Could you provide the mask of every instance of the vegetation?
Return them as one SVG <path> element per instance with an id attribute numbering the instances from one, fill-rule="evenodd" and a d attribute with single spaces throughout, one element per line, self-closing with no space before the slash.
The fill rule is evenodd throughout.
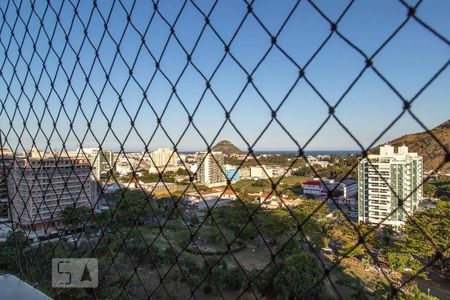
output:
<path id="1" fill-rule="evenodd" d="M 357 298 L 378 297 L 369 290 L 386 291 L 388 284 L 375 270 L 370 250 L 379 249 L 393 249 L 380 252 L 377 259 L 385 260 L 393 271 L 403 273 L 409 267 L 414 273 L 436 256 L 436 250 L 441 251 L 442 258 L 438 265 L 441 271 L 448 275 L 449 254 L 445 247 L 449 244 L 450 229 L 450 205 L 443 201 L 439 202 L 436 209 L 416 213 L 413 218 L 432 240 L 433 244 L 416 228 L 412 219 L 408 221 L 398 240 L 390 226 L 374 231 L 371 226 L 349 223 L 339 212 L 330 218 L 327 206 L 318 200 L 306 200 L 289 210 L 279 208 L 270 210 L 261 208 L 245 193 L 240 194 L 241 201 L 235 201 L 225 206 L 216 207 L 210 214 L 186 218 L 181 201 L 177 198 L 155 198 L 140 190 L 124 190 L 109 195 L 107 201 L 113 206 L 111 211 L 99 213 L 89 219 L 89 223 L 98 227 L 110 227 L 98 239 L 72 244 L 61 242 L 57 244 L 49 243 L 33 250 L 23 233 L 15 232 L 0 248 L 0 268 L 16 275 L 19 267 L 15 263 L 18 254 L 24 263 L 21 267 L 33 271 L 27 280 L 40 283 L 39 288 L 54 297 L 56 293 L 49 284 L 51 275 L 46 266 L 54 255 L 66 256 L 69 252 L 74 257 L 98 257 L 103 285 L 95 291 L 97 298 L 113 298 L 122 292 L 125 286 L 131 298 L 147 298 L 141 282 L 145 282 L 145 290 L 154 292 L 153 296 L 158 298 L 191 296 L 183 292 L 196 287 L 200 296 L 215 297 L 224 292 L 244 295 L 254 292 L 260 297 L 285 299 L 310 298 L 324 299 L 331 298 L 332 293 L 326 281 L 317 282 L 324 276 L 322 265 L 314 253 L 322 253 L 322 248 L 334 243 L 333 255 L 320 257 L 326 262 L 345 254 L 338 268 L 330 273 L 331 278 L 340 281 L 344 287 L 344 298 Z M 63 219 L 72 226 L 77 226 L 85 217 L 83 210 L 73 208 L 64 210 Z M 164 283 L 173 294 L 168 295 L 158 288 L 159 276 L 165 276 Z M 407 293 L 408 297 L 416 299 L 427 299 L 425 295 L 412 288 Z M 92 291 L 79 289 L 76 293 L 81 298 L 91 297 Z M 363 241 L 367 248 L 358 244 L 359 237 L 354 226 L 363 234 L 368 233 Z M 20 252 L 16 252 L 15 240 L 21 241 Z M 175 262 L 180 268 L 170 268 Z M 248 285 L 250 279 L 253 286 Z"/>
<path id="2" fill-rule="evenodd" d="M 402 239 L 396 243 L 393 251 L 397 251 L 409 259 L 409 263 L 412 264 L 411 268 L 416 267 L 416 271 L 438 255 L 439 259 L 437 265 L 446 277 L 450 279 L 450 270 L 449 266 L 450 258 L 450 250 L 448 246 L 450 243 L 450 203 L 443 201 L 438 201 L 436 209 L 430 209 L 426 211 L 416 213 L 408 219 L 402 231 L 401 235 Z"/>
<path id="3" fill-rule="evenodd" d="M 424 183 L 423 190 L 424 196 L 434 198 L 438 198 L 445 201 L 450 201 L 450 177 L 446 176 L 440 176 L 439 178 L 435 179 L 432 178 L 428 180 L 428 181 Z"/>
<path id="4" fill-rule="evenodd" d="M 77 229 L 77 228 L 85 226 L 91 214 L 91 210 L 89 208 L 83 207 L 65 207 L 61 212 L 60 216 L 63 221 L 70 230 Z"/>

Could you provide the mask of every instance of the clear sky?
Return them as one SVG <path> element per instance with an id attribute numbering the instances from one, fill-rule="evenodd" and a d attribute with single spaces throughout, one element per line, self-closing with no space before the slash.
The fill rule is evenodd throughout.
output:
<path id="1" fill-rule="evenodd" d="M 261 97 L 273 108 L 277 108 L 298 78 L 299 70 L 278 48 L 273 47 L 253 75 L 253 85 L 246 86 L 247 76 L 243 69 L 251 73 L 271 46 L 271 38 L 253 15 L 247 15 L 247 4 L 241 0 L 213 1 L 161 1 L 157 8 L 165 20 L 155 11 L 151 1 L 122 2 L 98 1 L 98 8 L 93 10 L 91 1 L 52 1 L 52 7 L 46 7 L 46 1 L 37 1 L 34 13 L 28 1 L 1 1 L 0 8 L 7 22 L 0 21 L 0 61 L 2 73 L 0 80 L 0 123 L 10 146 L 16 147 L 20 141 L 25 148 L 30 147 L 34 137 L 38 147 L 44 148 L 49 138 L 53 149 L 61 149 L 63 140 L 69 150 L 76 148 L 79 139 L 86 147 L 100 145 L 117 151 L 122 141 L 126 151 L 141 150 L 149 140 L 149 149 L 172 145 L 166 135 L 183 150 L 198 150 L 207 147 L 200 135 L 188 120 L 188 113 L 193 116 L 193 123 L 208 143 L 212 142 L 225 121 L 225 112 L 239 99 L 231 112 L 230 119 L 245 139 L 252 144 L 271 120 L 271 110 Z M 277 113 L 278 120 L 302 147 L 329 115 L 324 100 L 334 105 L 364 68 L 366 59 L 335 33 L 305 69 L 305 76 L 320 93 L 323 99 L 301 78 Z M 373 60 L 374 67 L 407 99 L 411 99 L 450 58 L 450 46 L 411 19 L 393 39 Z M 371 69 L 367 69 L 336 109 L 336 115 L 366 148 L 401 112 L 403 104 L 397 95 Z M 377 1 L 361 0 L 354 2 L 338 25 L 339 32 L 368 55 L 372 55 L 406 18 L 408 10 L 398 1 Z M 330 33 L 330 24 L 306 1 L 301 1 L 277 37 L 277 45 L 302 68 Z M 450 118 L 450 71 L 447 67 L 440 75 L 414 102 L 412 110 L 429 129 Z M 308 145 L 306 150 L 351 150 L 360 148 L 332 118 Z M 253 11 L 271 34 L 276 34 L 294 7 L 295 1 L 259 1 L 254 2 Z M 417 9 L 417 15 L 446 39 L 450 40 L 450 1 L 426 0 Z M 274 121 L 256 145 L 257 150 L 296 150 L 296 144 Z M 422 129 L 409 115 L 405 114 L 376 144 Z M 313 1 L 329 19 L 335 21 L 348 5 L 348 1 Z M 216 140 L 227 139 L 245 149 L 246 143 L 230 123 L 226 123 Z M 207 14 L 212 9 L 209 19 L 214 31 L 207 25 L 196 45 L 197 40 L 205 24 L 204 16 L 198 10 Z M 230 53 L 226 55 L 222 41 L 229 43 L 233 36 Z M 185 50 L 190 53 L 196 43 L 191 63 L 187 63 Z M 211 78 L 211 89 L 205 92 L 206 81 L 202 76 Z M 131 117 L 136 127 L 129 135 Z M 174 30 L 176 37 L 170 34 L 170 25 L 175 23 Z M 156 115 L 160 116 L 164 130 L 158 125 Z M 146 47 L 142 47 L 141 35 L 145 35 Z M 142 104 L 144 89 L 149 99 Z M 161 62 L 158 71 L 155 66 L 155 59 Z M 104 21 L 109 20 L 106 34 L 104 28 Z M 74 17 L 74 6 L 78 6 L 78 15 Z M 171 92 L 176 81 L 176 96 Z M 115 46 L 120 40 L 120 54 Z M 222 58 L 220 69 L 213 73 Z M 87 118 L 91 123 L 91 132 L 87 126 Z M 120 93 L 123 102 L 117 106 Z M 133 77 L 128 76 L 133 65 Z M 83 31 L 87 25 L 87 39 Z M 54 121 L 58 131 L 53 131 Z M 244 18 L 241 28 L 235 33 Z M 85 79 L 89 73 L 89 84 Z"/>

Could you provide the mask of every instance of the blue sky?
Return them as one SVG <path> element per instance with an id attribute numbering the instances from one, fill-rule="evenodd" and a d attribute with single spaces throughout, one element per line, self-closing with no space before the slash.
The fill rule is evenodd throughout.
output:
<path id="1" fill-rule="evenodd" d="M 247 4 L 242 1 L 200 1 L 187 2 L 179 1 L 163 1 L 157 6 L 162 18 L 148 1 L 139 0 L 134 4 L 126 0 L 123 8 L 118 1 L 113 8 L 110 1 L 99 1 L 98 8 L 92 13 L 92 2 L 82 1 L 77 5 L 78 17 L 74 17 L 74 7 L 68 2 L 55 3 L 46 9 L 44 2 L 36 3 L 35 12 L 31 13 L 30 3 L 1 2 L 0 7 L 7 21 L 1 28 L 0 60 L 2 72 L 0 79 L 0 99 L 4 107 L 0 112 L 0 123 L 10 147 L 29 148 L 34 139 L 39 148 L 45 148 L 48 138 L 54 150 L 60 149 L 64 142 L 67 149 L 75 148 L 78 142 L 75 135 L 87 146 L 99 146 L 117 150 L 122 142 L 126 151 L 141 150 L 149 140 L 149 149 L 177 144 L 180 150 L 203 150 L 206 144 L 188 120 L 188 113 L 192 115 L 195 126 L 208 143 L 212 142 L 225 120 L 225 112 L 239 99 L 231 112 L 231 120 L 245 139 L 252 145 L 271 119 L 271 111 L 260 95 L 276 109 L 298 78 L 298 68 L 278 49 L 274 46 L 252 76 L 254 86 L 250 85 L 243 91 L 248 77 L 242 68 L 251 73 L 271 45 L 271 38 L 254 16 L 248 15 L 238 33 L 233 36 L 247 12 Z M 414 20 L 410 20 L 386 47 L 373 59 L 374 67 L 407 99 L 411 99 L 421 88 L 450 58 L 450 47 Z M 342 100 L 335 114 L 365 148 L 402 112 L 402 100 L 369 68 Z M 323 101 L 304 80 L 300 79 L 277 113 L 278 120 L 292 136 L 287 135 L 277 122 L 273 122 L 255 146 L 257 150 L 286 150 L 297 149 L 291 137 L 303 146 L 328 116 L 328 108 Z M 339 32 L 368 55 L 372 54 L 407 17 L 407 9 L 398 1 L 355 1 L 338 25 Z M 365 58 L 334 33 L 327 43 L 305 69 L 306 77 L 328 103 L 334 105 L 364 68 Z M 277 38 L 277 44 L 302 68 L 330 33 L 330 24 L 306 1 L 301 1 Z M 448 67 L 414 102 L 411 110 L 427 127 L 432 128 L 448 119 L 450 110 L 450 71 Z M 350 150 L 360 148 L 332 118 L 308 145 L 306 150 Z M 254 3 L 253 10 L 268 31 L 274 36 L 295 5 L 295 1 L 260 1 Z M 448 40 L 450 36 L 450 1 L 424 1 L 417 9 L 417 15 Z M 423 129 L 406 113 L 376 144 Z M 329 19 L 336 21 L 349 1 L 313 1 Z M 247 144 L 228 122 L 215 140 L 228 139 L 243 149 Z M 187 64 L 186 54 L 180 44 L 190 53 L 205 23 L 199 9 L 206 14 L 213 8 L 209 18 L 215 32 L 207 25 L 192 55 L 192 64 Z M 225 54 L 224 46 L 217 34 L 227 43 L 234 37 L 229 52 L 241 65 Z M 207 78 L 211 78 L 211 89 L 204 94 L 206 83 L 196 68 Z M 166 22 L 173 24 L 181 9 L 181 13 L 174 27 L 176 37 L 170 37 L 170 27 Z M 157 126 L 157 116 L 161 115 L 167 105 L 162 121 L 163 129 Z M 154 59 L 159 60 L 167 42 L 166 49 L 160 61 L 160 69 L 156 71 Z M 142 89 L 146 90 L 148 101 L 141 105 L 143 94 Z M 146 49 L 142 47 L 141 36 L 145 33 Z M 108 31 L 105 35 L 104 22 L 109 17 Z M 129 80 L 129 66 L 133 66 L 133 78 Z M 132 116 L 136 130 L 129 130 Z M 86 117 L 91 123 L 92 131 L 88 131 Z M 116 51 L 116 44 L 120 41 L 120 56 Z M 101 63 L 96 59 L 94 45 L 97 49 Z M 87 24 L 88 39 L 82 33 Z M 19 56 L 18 46 L 23 40 L 22 51 Z M 175 96 L 171 88 L 177 81 Z M 117 106 L 120 93 L 123 105 Z M 220 68 L 213 74 L 216 67 L 223 58 Z M 133 26 L 126 22 L 128 13 Z M 57 132 L 52 130 L 54 121 L 57 125 Z M 54 12 L 60 12 L 59 23 Z M 104 70 L 110 74 L 107 82 Z M 89 85 L 84 79 L 89 73 Z M 71 45 L 65 43 L 66 34 Z M 24 32 L 28 22 L 29 33 Z M 45 73 L 42 67 L 45 58 Z M 108 132 L 108 121 L 112 130 Z M 80 60 L 75 59 L 78 51 Z"/>

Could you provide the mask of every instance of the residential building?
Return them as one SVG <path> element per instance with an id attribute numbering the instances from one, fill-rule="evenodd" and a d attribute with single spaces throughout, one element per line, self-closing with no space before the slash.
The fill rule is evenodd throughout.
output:
<path id="1" fill-rule="evenodd" d="M 379 155 L 368 155 L 368 158 L 360 160 L 358 167 L 358 219 L 360 222 L 373 223 L 378 223 L 386 219 L 383 224 L 388 225 L 399 226 L 403 225 L 407 215 L 415 212 L 422 198 L 422 190 L 421 183 L 423 171 L 422 170 L 422 157 L 415 153 L 408 152 L 408 147 L 404 146 L 398 147 L 398 152 L 394 153 L 394 147 L 388 145 L 380 147 Z"/>
<path id="2" fill-rule="evenodd" d="M 9 196 L 12 202 L 11 215 L 11 221 L 19 225 L 23 228 L 35 231 L 45 232 L 52 227 L 61 225 L 60 214 L 63 209 L 67 207 L 83 207 L 92 208 L 95 203 L 91 203 L 91 193 L 90 162 L 85 158 L 55 157 L 49 157 L 34 150 L 28 158 L 14 160 L 8 180 Z"/>
<path id="3" fill-rule="evenodd" d="M 109 150 L 104 150 L 99 147 L 87 148 L 83 147 L 79 147 L 77 150 L 75 155 L 71 155 L 72 158 L 77 159 L 81 158 L 81 159 L 85 158 L 89 161 L 91 170 L 90 174 L 91 178 L 91 202 L 96 204 L 99 197 L 99 190 L 98 182 L 103 178 L 108 177 L 108 174 L 114 171 L 114 167 L 115 163 L 114 158 L 114 153 Z"/>
<path id="4" fill-rule="evenodd" d="M 353 179 L 343 179 L 341 183 L 341 190 L 343 194 L 343 197 L 347 199 L 348 198 L 354 197 L 357 195 L 358 189 L 358 181 Z"/>
<path id="5" fill-rule="evenodd" d="M 200 153 L 197 155 L 198 163 L 197 177 L 197 181 L 211 187 L 216 186 L 225 185 L 227 180 L 223 171 L 224 160 L 224 156 L 222 152 L 214 151 L 209 153 L 205 152 Z"/>
<path id="6" fill-rule="evenodd" d="M 246 167 L 241 167 L 240 170 L 240 179 L 244 179 L 252 177 L 251 176 L 251 172 L 250 168 Z"/>
<path id="7" fill-rule="evenodd" d="M 250 176 L 253 178 L 264 179 L 268 178 L 268 177 L 264 171 L 264 168 L 260 166 L 255 166 L 250 168 Z M 270 178 L 270 176 L 272 174 L 268 174 Z"/>
<path id="8" fill-rule="evenodd" d="M 264 165 L 260 166 L 250 167 L 250 174 L 251 178 L 261 179 L 265 179 L 270 178 L 279 177 L 285 174 L 286 170 L 285 168 L 279 167 L 270 167 Z"/>
<path id="9" fill-rule="evenodd" d="M 317 156 L 307 156 L 307 159 L 310 165 L 317 165 L 323 168 L 327 168 L 328 166 L 333 165 L 333 164 L 328 161 L 324 160 L 320 160 L 324 158 L 327 159 L 330 157 L 327 155 L 323 156 L 319 155 Z"/>
<path id="10" fill-rule="evenodd" d="M 0 221 L 4 220 L 4 221 L 8 219 L 8 192 L 7 181 L 8 175 L 12 166 L 14 158 L 13 154 L 6 148 L 1 148 L 0 159 Z"/>
<path id="11" fill-rule="evenodd" d="M 172 150 L 168 148 L 160 148 L 150 154 L 152 160 L 155 167 L 159 168 L 170 167 L 176 167 L 177 165 L 178 157 L 176 153 Z"/>
<path id="12" fill-rule="evenodd" d="M 93 179 L 97 181 L 101 179 L 101 176 L 107 174 L 114 169 L 114 153 L 109 150 L 104 150 L 101 148 L 81 148 L 81 147 L 77 149 L 77 158 L 87 158 L 89 161 L 92 169 L 91 172 Z"/>

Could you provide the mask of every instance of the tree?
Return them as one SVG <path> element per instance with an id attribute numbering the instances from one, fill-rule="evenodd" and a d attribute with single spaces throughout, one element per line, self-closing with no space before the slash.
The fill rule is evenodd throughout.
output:
<path id="1" fill-rule="evenodd" d="M 24 249 L 30 246 L 30 243 L 26 236 L 24 232 L 20 230 L 15 230 L 14 232 L 10 232 L 7 238 L 4 243 L 0 245 L 0 270 L 7 270 L 11 272 L 16 272 L 18 265 L 17 256 L 19 256 L 19 261 L 26 261 L 24 257 L 25 254 Z"/>
<path id="2" fill-rule="evenodd" d="M 123 192 L 117 193 L 114 201 L 116 204 L 116 209 L 113 213 L 114 215 L 114 219 L 118 224 L 122 225 L 131 226 L 136 222 L 139 224 L 143 224 L 145 219 L 150 216 L 154 216 L 153 212 L 156 208 L 150 206 L 149 201 L 149 195 L 141 190 L 126 190 Z"/>
<path id="3" fill-rule="evenodd" d="M 259 229 L 264 236 L 265 237 L 275 241 L 281 236 L 290 232 L 293 228 L 295 223 L 293 218 L 286 210 L 280 209 L 276 209 L 272 210 L 261 210 L 257 212 L 256 219 L 256 224 Z"/>
<path id="4" fill-rule="evenodd" d="M 423 193 L 425 197 L 434 197 L 435 195 L 436 190 L 436 186 L 432 183 L 428 182 L 425 182 L 423 186 Z"/>
<path id="5" fill-rule="evenodd" d="M 256 180 L 253 184 L 252 182 L 252 186 L 259 187 L 264 187 L 268 185 L 268 180 L 263 179 L 260 179 Z"/>
<path id="6" fill-rule="evenodd" d="M 361 256 L 365 254 L 366 252 L 366 250 L 362 244 L 359 244 L 359 245 L 355 247 L 355 243 L 349 242 L 347 243 L 346 243 L 340 251 L 341 255 L 346 255 L 349 257 L 357 256 Z"/>
<path id="7" fill-rule="evenodd" d="M 393 252 L 388 252 L 387 254 L 387 258 L 390 268 L 391 268 L 396 271 L 401 272 L 403 272 L 405 267 L 406 267 L 408 260 L 408 259 L 407 255 L 401 253 Z"/>
<path id="8" fill-rule="evenodd" d="M 281 263 L 281 271 L 274 277 L 273 282 L 274 290 L 278 298 L 283 299 L 294 299 L 303 298 L 307 299 L 316 298 L 322 288 L 323 284 L 322 282 L 318 283 L 314 288 L 312 288 L 321 278 L 323 275 L 323 271 L 317 258 L 310 255 L 304 252 L 299 252 L 285 258 Z"/>
<path id="9" fill-rule="evenodd" d="M 80 227 L 84 227 L 89 219 L 91 212 L 90 208 L 84 207 L 65 207 L 61 212 L 60 216 L 63 221 L 69 229 L 76 229 Z"/>
<path id="10" fill-rule="evenodd" d="M 403 239 L 396 243 L 396 247 L 403 253 L 409 254 L 418 259 L 422 259 L 428 262 L 431 259 L 436 255 L 437 251 L 441 252 L 442 257 L 438 262 L 444 274 L 448 275 L 449 271 L 449 267 L 446 262 L 450 260 L 450 251 L 448 248 L 450 241 L 450 203 L 439 201 L 436 208 L 416 213 L 408 218 L 402 231 L 401 235 Z"/>
<path id="11" fill-rule="evenodd" d="M 176 170 L 176 175 L 190 175 L 190 172 L 185 168 L 178 168 L 177 172 Z"/>
<path id="12" fill-rule="evenodd" d="M 108 226 L 111 222 L 112 218 L 111 211 L 107 210 L 109 211 L 104 211 L 99 213 L 95 215 L 95 218 L 93 218 L 96 222 L 98 227 L 103 227 L 101 228 Z"/>
<path id="13" fill-rule="evenodd" d="M 293 213 L 298 223 L 302 225 L 302 233 L 305 235 L 301 237 L 303 239 L 307 238 L 314 248 L 319 248 L 325 246 L 326 230 L 328 223 L 325 218 L 325 217 L 329 212 L 326 205 L 321 205 L 321 201 L 317 200 L 308 200 L 293 209 Z"/>

